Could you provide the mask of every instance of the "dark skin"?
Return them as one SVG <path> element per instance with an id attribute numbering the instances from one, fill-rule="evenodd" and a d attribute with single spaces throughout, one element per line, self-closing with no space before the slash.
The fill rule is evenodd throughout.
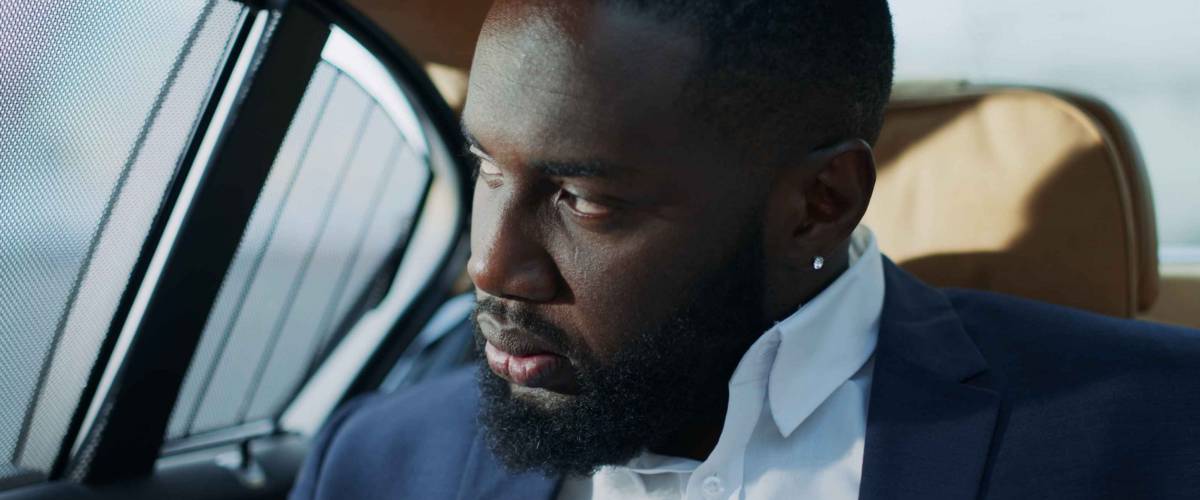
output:
<path id="1" fill-rule="evenodd" d="M 863 216 L 876 178 L 872 152 L 867 142 L 852 137 L 819 144 L 811 137 L 796 137 L 805 151 L 781 165 L 754 165 L 741 145 L 713 139 L 713 130 L 696 120 L 683 90 L 700 55 L 700 42 L 683 27 L 581 1 L 498 1 L 484 27 L 476 54 L 462 121 L 481 166 L 474 193 L 469 274 L 479 294 L 530 309 L 569 333 L 600 360 L 623 344 L 632 326 L 662 323 L 699 276 L 730 254 L 751 214 L 762 213 L 767 277 L 763 320 L 782 320 L 834 280 L 846 267 L 847 239 Z M 718 442 L 726 409 L 721 406 L 668 439 L 660 453 L 703 460 Z M 547 407 L 570 395 L 538 389 L 515 390 L 513 395 L 544 400 Z M 815 255 L 826 259 L 821 271 L 811 268 Z"/>

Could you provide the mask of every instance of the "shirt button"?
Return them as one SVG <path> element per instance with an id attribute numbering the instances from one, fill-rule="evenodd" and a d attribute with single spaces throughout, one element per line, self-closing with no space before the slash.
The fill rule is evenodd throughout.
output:
<path id="1" fill-rule="evenodd" d="M 716 498 L 724 492 L 724 488 L 721 479 L 716 476 L 708 476 L 702 483 L 702 490 L 705 496 L 709 498 Z"/>

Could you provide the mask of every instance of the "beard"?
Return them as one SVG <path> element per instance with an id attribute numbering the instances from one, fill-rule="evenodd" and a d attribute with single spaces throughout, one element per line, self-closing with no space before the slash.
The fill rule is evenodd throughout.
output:
<path id="1" fill-rule="evenodd" d="M 503 315 L 526 331 L 566 348 L 578 374 L 579 392 L 547 405 L 513 396 L 509 383 L 491 371 L 482 355 L 478 373 L 481 401 L 479 420 L 492 453 L 512 472 L 538 471 L 551 476 L 592 474 L 599 466 L 624 464 L 643 450 L 660 448 L 694 422 L 710 421 L 715 407 L 723 416 L 728 399 L 728 381 L 744 353 L 765 329 L 764 312 L 765 275 L 761 230 L 752 230 L 722 265 L 695 280 L 689 297 L 659 325 L 629 325 L 630 336 L 622 347 L 603 362 L 570 344 L 572 336 L 530 312 L 507 310 L 495 299 L 481 299 L 476 309 Z M 475 321 L 477 351 L 482 352 L 484 342 Z"/>

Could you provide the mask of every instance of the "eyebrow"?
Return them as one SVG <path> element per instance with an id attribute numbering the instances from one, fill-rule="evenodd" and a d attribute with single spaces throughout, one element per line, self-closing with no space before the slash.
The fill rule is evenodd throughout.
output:
<path id="1" fill-rule="evenodd" d="M 613 178 L 629 172 L 628 167 L 597 159 L 589 159 L 587 160 L 557 161 L 539 161 L 533 162 L 529 165 L 544 176 L 564 178 Z M 488 152 L 470 132 L 464 123 L 462 125 L 462 133 L 469 148 L 474 149 L 485 155 L 487 160 L 492 160 Z M 469 151 L 468 154 L 475 154 Z"/>

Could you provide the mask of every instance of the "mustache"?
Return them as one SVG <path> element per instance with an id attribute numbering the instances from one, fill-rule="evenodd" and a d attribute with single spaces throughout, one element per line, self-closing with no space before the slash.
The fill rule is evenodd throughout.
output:
<path id="1" fill-rule="evenodd" d="M 523 307 L 511 307 L 493 297 L 477 298 L 472 314 L 472 318 L 477 334 L 479 330 L 478 315 L 485 312 L 515 326 L 526 333 L 533 335 L 548 343 L 559 352 L 566 353 L 575 353 L 569 336 L 565 331 L 535 312 Z"/>

